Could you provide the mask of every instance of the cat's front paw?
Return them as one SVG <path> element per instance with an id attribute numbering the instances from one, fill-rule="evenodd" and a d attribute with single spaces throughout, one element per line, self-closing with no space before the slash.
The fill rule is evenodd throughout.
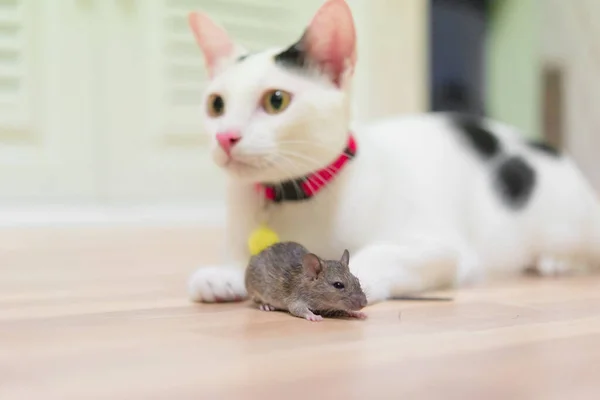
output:
<path id="1" fill-rule="evenodd" d="M 388 285 L 382 283 L 370 282 L 364 278 L 361 282 L 361 286 L 367 298 L 368 305 L 372 305 L 386 300 L 391 297 L 390 292 Z"/>
<path id="2" fill-rule="evenodd" d="M 352 272 L 359 280 L 363 291 L 367 299 L 368 306 L 387 300 L 390 296 L 390 289 L 389 282 L 384 280 L 378 280 L 377 277 L 370 273 L 369 269 L 355 268 Z"/>
<path id="3" fill-rule="evenodd" d="M 223 266 L 200 267 L 190 278 L 188 287 L 190 297 L 193 301 L 210 303 L 219 302 L 243 301 L 247 294 L 244 282 L 244 271 L 241 267 Z"/>
<path id="4" fill-rule="evenodd" d="M 558 256 L 546 255 L 540 257 L 537 261 L 534 270 L 536 272 L 540 275 L 546 277 L 557 277 L 561 276 L 574 275 L 583 272 L 591 271 L 591 266 L 589 262 L 579 259 L 575 256 L 570 257 L 566 256 Z"/>

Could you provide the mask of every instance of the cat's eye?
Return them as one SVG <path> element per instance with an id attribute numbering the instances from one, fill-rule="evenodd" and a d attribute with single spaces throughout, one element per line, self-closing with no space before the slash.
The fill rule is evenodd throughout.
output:
<path id="1" fill-rule="evenodd" d="M 340 289 L 340 290 L 345 288 L 344 284 L 341 282 L 334 282 L 333 285 L 336 289 Z"/>
<path id="2" fill-rule="evenodd" d="M 225 104 L 224 100 L 222 96 L 218 94 L 211 94 L 208 99 L 207 104 L 207 111 L 208 115 L 214 118 L 223 115 L 225 111 Z"/>
<path id="3" fill-rule="evenodd" d="M 263 96 L 261 103 L 262 108 L 269 114 L 275 114 L 283 112 L 289 105 L 292 97 L 290 93 L 282 90 L 268 90 Z"/>

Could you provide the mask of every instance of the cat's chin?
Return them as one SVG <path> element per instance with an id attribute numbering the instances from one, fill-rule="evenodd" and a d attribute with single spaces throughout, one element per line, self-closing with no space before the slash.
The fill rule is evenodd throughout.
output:
<path id="1" fill-rule="evenodd" d="M 219 166 L 229 177 L 229 178 L 242 183 L 250 183 L 254 184 L 259 183 L 272 183 L 281 182 L 290 179 L 290 175 L 282 175 L 280 170 L 267 167 L 260 167 L 233 161 L 229 161 L 228 163 Z"/>
<path id="2" fill-rule="evenodd" d="M 220 168 L 231 178 L 243 182 L 250 182 L 254 183 L 259 182 L 266 176 L 270 175 L 266 170 L 250 163 L 229 158 L 231 159 L 215 159 L 215 164 Z"/>
<path id="3" fill-rule="evenodd" d="M 285 178 L 281 177 L 275 172 L 269 170 L 268 168 L 264 169 L 253 168 L 242 165 L 229 165 L 221 167 L 227 174 L 233 180 L 245 183 L 264 183 L 279 182 L 285 180 Z"/>
<path id="4" fill-rule="evenodd" d="M 213 162 L 231 178 L 240 182 L 257 183 L 267 183 L 278 182 L 290 179 L 290 175 L 282 174 L 281 168 L 273 167 L 260 162 L 260 160 L 246 160 L 233 157 L 228 157 L 223 154 L 213 154 Z"/>
<path id="5" fill-rule="evenodd" d="M 230 175 L 237 178 L 252 179 L 257 174 L 258 170 L 255 166 L 249 164 L 234 160 L 229 160 L 222 164 L 218 164 L 218 166 Z"/>

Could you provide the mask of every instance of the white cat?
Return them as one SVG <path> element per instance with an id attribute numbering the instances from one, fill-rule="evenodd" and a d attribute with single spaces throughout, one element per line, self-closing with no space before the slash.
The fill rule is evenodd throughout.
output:
<path id="1" fill-rule="evenodd" d="M 228 173 L 226 260 L 222 265 L 201 267 L 191 278 L 189 288 L 193 300 L 207 302 L 240 300 L 246 296 L 243 275 L 248 258 L 247 237 L 263 220 L 285 240 L 298 241 L 323 258 L 335 258 L 346 248 L 351 249 L 351 271 L 359 277 L 370 303 L 401 295 L 470 282 L 497 275 L 515 274 L 532 265 L 544 274 L 583 270 L 600 260 L 600 207 L 592 190 L 569 159 L 543 144 L 528 143 L 510 127 L 468 116 L 439 114 L 393 118 L 355 130 L 351 129 L 349 88 L 356 59 L 354 22 L 345 0 L 329 0 L 319 9 L 300 41 L 286 49 L 274 49 L 251 55 L 233 43 L 225 31 L 204 14 L 192 12 L 189 21 L 211 76 L 203 106 L 206 130 L 213 140 L 213 160 Z"/>

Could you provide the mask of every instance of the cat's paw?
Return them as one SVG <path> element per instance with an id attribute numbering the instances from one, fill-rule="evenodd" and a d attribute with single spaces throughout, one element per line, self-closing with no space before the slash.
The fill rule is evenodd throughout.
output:
<path id="1" fill-rule="evenodd" d="M 381 302 L 385 301 L 391 297 L 389 285 L 375 281 L 371 281 L 363 275 L 364 276 L 357 276 L 361 284 L 361 287 L 367 298 L 368 305 L 372 305 Z"/>
<path id="2" fill-rule="evenodd" d="M 209 267 L 200 267 L 190 278 L 188 288 L 190 297 L 193 301 L 210 303 L 219 302 L 243 301 L 247 294 L 244 282 L 244 271 L 241 267 L 223 266 L 211 266 Z"/>
<path id="3" fill-rule="evenodd" d="M 390 289 L 391 289 L 389 280 L 380 279 L 380 276 L 373 269 L 365 268 L 361 265 L 355 262 L 354 264 L 350 266 L 352 274 L 358 278 L 362 289 L 367 299 L 368 306 L 387 300 L 391 297 Z"/>
<path id="4" fill-rule="evenodd" d="M 564 276 L 586 271 L 590 269 L 589 263 L 585 262 L 574 257 L 540 256 L 535 265 L 535 272 L 542 276 L 551 277 Z"/>

